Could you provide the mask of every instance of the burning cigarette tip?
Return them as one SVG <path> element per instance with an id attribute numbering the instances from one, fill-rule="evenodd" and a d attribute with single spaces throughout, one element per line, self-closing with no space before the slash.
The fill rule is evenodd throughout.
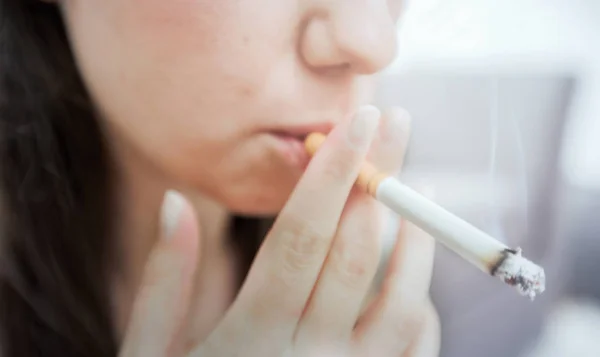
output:
<path id="1" fill-rule="evenodd" d="M 500 263 L 492 272 L 493 275 L 499 278 L 507 284 L 515 287 L 521 295 L 528 296 L 532 301 L 539 294 L 545 291 L 545 272 L 542 268 L 522 256 L 520 248 L 514 250 L 508 249 L 504 251 L 504 256 Z"/>

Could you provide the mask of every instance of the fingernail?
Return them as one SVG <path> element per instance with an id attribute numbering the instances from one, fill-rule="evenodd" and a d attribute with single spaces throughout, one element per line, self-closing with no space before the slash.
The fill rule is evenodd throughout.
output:
<path id="1" fill-rule="evenodd" d="M 379 110 L 376 107 L 369 105 L 360 108 L 352 119 L 348 133 L 349 140 L 354 146 L 361 147 L 369 144 L 374 134 L 378 127 L 381 114 Z"/>
<path id="2" fill-rule="evenodd" d="M 395 142 L 404 138 L 408 137 L 408 133 L 410 126 L 411 117 L 405 110 L 401 109 L 393 109 L 386 115 L 380 127 L 380 135 L 381 139 L 387 143 Z"/>
<path id="3" fill-rule="evenodd" d="M 168 190 L 164 196 L 163 203 L 161 209 L 161 219 L 163 239 L 170 239 L 177 228 L 179 221 L 179 219 L 184 207 L 185 201 L 184 197 L 178 192 L 174 190 Z"/>

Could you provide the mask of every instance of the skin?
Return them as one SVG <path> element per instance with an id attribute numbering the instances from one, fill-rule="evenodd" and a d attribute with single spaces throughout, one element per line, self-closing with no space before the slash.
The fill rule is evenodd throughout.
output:
<path id="1" fill-rule="evenodd" d="M 428 299 L 434 241 L 410 224 L 403 224 L 381 291 L 361 310 L 378 266 L 383 210 L 377 202 L 352 187 L 362 161 L 368 159 L 389 173 L 399 171 L 408 138 L 408 115 L 399 109 L 380 116 L 356 111 L 369 100 L 371 75 L 383 69 L 395 57 L 395 26 L 402 4 L 399 0 L 61 0 L 60 4 L 79 68 L 101 115 L 115 160 L 120 202 L 116 212 L 119 222 L 117 232 L 126 263 L 114 280 L 115 321 L 123 339 L 122 356 L 279 356 L 286 352 L 300 357 L 333 353 L 346 356 L 436 356 L 439 342 L 437 317 Z M 233 286 L 235 261 L 226 247 L 226 217 L 233 212 L 255 215 L 280 213 L 236 299 Z M 331 134 L 311 162 L 280 149 L 281 141 L 275 133 L 306 131 L 308 127 Z M 161 233 L 160 214 L 166 189 L 177 189 L 182 194 L 171 234 Z"/>

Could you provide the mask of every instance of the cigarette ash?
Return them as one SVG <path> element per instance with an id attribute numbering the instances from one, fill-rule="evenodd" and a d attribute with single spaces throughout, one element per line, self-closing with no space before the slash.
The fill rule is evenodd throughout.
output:
<path id="1" fill-rule="evenodd" d="M 515 250 L 505 249 L 503 258 L 497 266 L 492 272 L 493 275 L 499 278 L 507 284 L 516 287 L 520 294 L 529 297 L 532 301 L 539 294 L 545 290 L 545 274 L 543 269 L 537 265 L 523 257 L 520 247 Z"/>

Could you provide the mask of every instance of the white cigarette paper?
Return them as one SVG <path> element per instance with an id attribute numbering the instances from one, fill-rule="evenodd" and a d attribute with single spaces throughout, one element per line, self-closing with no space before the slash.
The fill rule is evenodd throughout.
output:
<path id="1" fill-rule="evenodd" d="M 356 185 L 360 187 L 400 216 L 412 222 L 431 235 L 438 241 L 481 270 L 499 278 L 509 285 L 516 287 L 521 294 L 528 296 L 532 299 L 545 290 L 545 277 L 544 270 L 530 261 L 522 257 L 520 248 L 511 249 L 504 244 L 416 192 L 393 177 L 380 172 L 369 163 L 365 163 L 357 180 Z M 316 152 L 325 139 L 323 134 L 314 133 L 308 136 L 305 143 L 307 151 L 312 155 Z"/>
<path id="2" fill-rule="evenodd" d="M 425 198 L 415 191 L 391 177 L 381 180 L 376 192 L 376 199 L 398 214 L 412 222 L 433 236 L 437 237 L 440 242 L 485 272 L 489 272 L 490 268 L 498 259 L 498 255 L 505 251 L 508 247 L 461 219 Z"/>
<path id="3" fill-rule="evenodd" d="M 521 294 L 528 296 L 532 299 L 545 289 L 545 275 L 543 269 L 521 256 L 520 249 L 512 250 L 507 246 L 431 201 L 392 177 L 387 177 L 380 181 L 375 192 L 375 198 L 395 212 L 418 226 L 433 236 L 438 241 L 486 273 L 496 276 L 508 284 L 516 287 Z"/>

